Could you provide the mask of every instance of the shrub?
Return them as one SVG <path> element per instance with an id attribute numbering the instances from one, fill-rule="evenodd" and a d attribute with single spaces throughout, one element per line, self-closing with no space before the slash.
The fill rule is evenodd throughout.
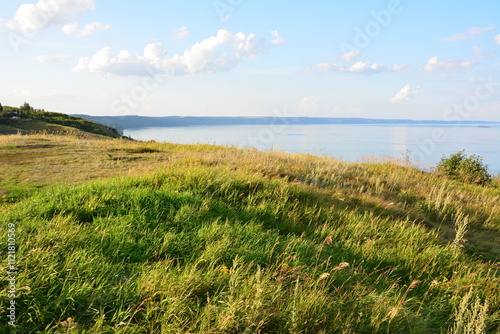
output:
<path id="1" fill-rule="evenodd" d="M 488 172 L 488 167 L 482 161 L 482 157 L 474 155 L 468 157 L 464 154 L 464 150 L 463 150 L 451 155 L 447 158 L 443 156 L 443 157 L 437 166 L 438 173 L 443 174 L 455 179 L 474 184 L 483 185 L 491 183 L 492 179 L 491 175 Z"/>

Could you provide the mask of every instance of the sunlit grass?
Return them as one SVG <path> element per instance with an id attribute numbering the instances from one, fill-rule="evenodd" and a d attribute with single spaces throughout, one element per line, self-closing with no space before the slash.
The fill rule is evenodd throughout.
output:
<path id="1" fill-rule="evenodd" d="M 498 188 L 468 185 L 391 163 L 349 163 L 311 156 L 203 145 L 185 145 L 73 138 L 68 136 L 13 136 L 0 137 L 1 170 L 0 188 L 12 191 L 1 201 L 2 230 L 9 221 L 17 226 L 19 273 L 17 277 L 17 322 L 21 332 L 163 333 L 445 333 L 472 321 L 469 314 L 482 316 L 478 323 L 493 334 L 499 329 L 500 303 L 498 266 L 500 217 Z M 31 149 L 17 147 L 42 143 L 53 146 Z M 466 221 L 466 228 L 457 233 L 456 225 Z M 0 328 L 8 331 L 6 320 Z M 3 293 L 4 306 L 9 302 Z"/>

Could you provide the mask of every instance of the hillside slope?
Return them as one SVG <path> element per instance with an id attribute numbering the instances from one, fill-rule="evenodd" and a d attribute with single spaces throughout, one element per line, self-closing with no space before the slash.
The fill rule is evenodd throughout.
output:
<path id="1" fill-rule="evenodd" d="M 56 132 L 73 133 L 79 133 L 90 134 L 114 138 L 120 138 L 121 136 L 116 129 L 81 118 L 68 115 L 62 113 L 48 112 L 31 108 L 28 103 L 25 107 L 18 108 L 10 107 L 3 107 L 4 111 L 0 112 L 0 134 L 15 134 L 19 132 L 26 134 L 41 132 L 56 133 Z"/>
<path id="2" fill-rule="evenodd" d="M 186 145 L 134 142 L 123 140 L 85 140 L 69 136 L 0 136 L 0 188 L 5 194 L 0 204 L 4 236 L 9 223 L 14 225 L 18 249 L 16 306 L 18 327 L 22 332 L 161 333 L 445 333 L 456 326 L 470 325 L 491 334 L 500 330 L 500 283 L 498 256 L 500 252 L 500 189 L 497 184 L 487 187 L 462 184 L 411 168 L 388 164 L 353 164 L 325 158 L 204 145 Z M 467 234 L 457 236 L 456 226 L 467 226 Z M 2 300 L 6 306 L 8 286 L 4 282 Z M 7 318 L 4 307 L 0 316 Z M 0 328 L 9 329 L 5 321 Z"/>
<path id="3" fill-rule="evenodd" d="M 77 133 L 82 132 L 76 128 L 54 124 L 36 120 L 10 120 L 0 119 L 0 134 L 16 134 L 18 133 L 27 134 L 39 132 L 58 133 L 64 133 L 62 132 L 71 133 L 69 132 Z"/>

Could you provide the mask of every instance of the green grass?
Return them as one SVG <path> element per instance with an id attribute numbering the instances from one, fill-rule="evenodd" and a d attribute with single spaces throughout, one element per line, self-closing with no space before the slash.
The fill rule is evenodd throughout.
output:
<path id="1" fill-rule="evenodd" d="M 60 125 L 47 123 L 42 121 L 34 120 L 22 120 L 13 120 L 5 121 L 5 124 L 0 124 L 0 134 L 15 134 L 19 132 L 27 134 L 29 133 L 46 131 L 49 132 L 77 132 L 78 130 L 68 127 Z"/>
<path id="2" fill-rule="evenodd" d="M 0 113 L 0 134 L 15 134 L 18 132 L 25 134 L 31 134 L 39 132 L 58 133 L 77 133 L 86 137 L 95 135 L 116 138 L 122 138 L 116 129 L 100 124 L 85 120 L 85 119 L 68 115 L 62 113 L 48 112 L 37 109 L 33 109 L 27 102 L 24 105 L 19 108 L 5 106 Z"/>
<path id="3" fill-rule="evenodd" d="M 488 187 L 475 186 L 392 164 L 356 164 L 309 156 L 201 145 L 182 145 L 74 138 L 66 136 L 16 136 L 0 138 L 0 189 L 10 190 L 0 205 L 2 235 L 7 235 L 7 223 L 16 224 L 18 268 L 16 305 L 18 333 L 408 333 L 458 333 L 469 324 L 496 334 L 500 325 L 500 280 L 499 276 L 500 190 L 496 183 Z M 466 218 L 468 223 L 464 237 L 456 240 L 455 226 Z M 6 280 L 2 279 L 2 305 L 8 305 Z M 45 148 L 23 149 L 19 146 L 46 144 Z M 0 325 L 0 331 L 10 331 L 5 319 Z M 0 318 L 7 319 L 4 306 Z"/>

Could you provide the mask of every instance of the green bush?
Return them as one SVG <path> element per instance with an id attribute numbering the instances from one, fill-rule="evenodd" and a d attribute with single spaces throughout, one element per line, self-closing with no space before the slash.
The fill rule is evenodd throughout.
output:
<path id="1" fill-rule="evenodd" d="M 443 157 L 437 166 L 438 173 L 443 174 L 455 179 L 474 184 L 483 185 L 491 183 L 492 179 L 491 175 L 488 172 L 488 167 L 482 161 L 482 157 L 474 155 L 467 157 L 463 150 L 447 157 Z"/>

